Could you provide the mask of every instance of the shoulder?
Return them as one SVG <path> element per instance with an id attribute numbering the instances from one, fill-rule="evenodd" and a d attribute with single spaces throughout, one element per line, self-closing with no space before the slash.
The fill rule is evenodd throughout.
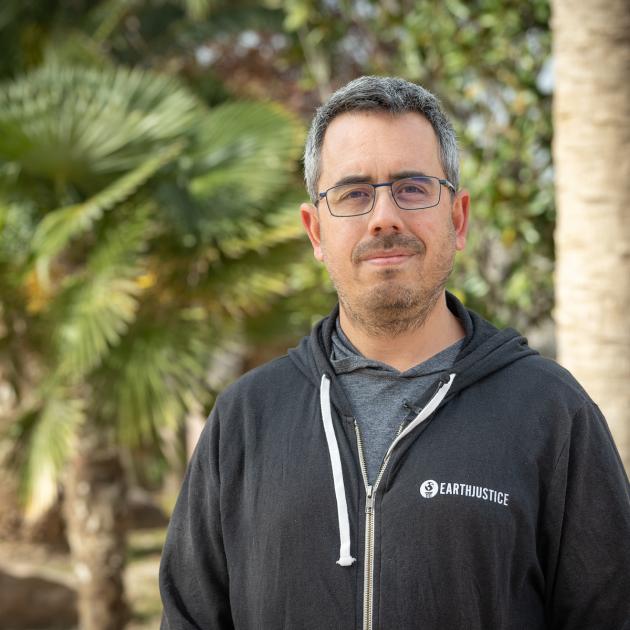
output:
<path id="1" fill-rule="evenodd" d="M 504 366 L 499 370 L 491 375 L 489 383 L 493 389 L 519 401 L 529 407 L 551 406 L 559 410 L 563 408 L 567 414 L 571 415 L 586 404 L 594 404 L 586 391 L 571 373 L 554 360 L 542 356 L 536 353 L 532 353 Z"/>
<path id="2" fill-rule="evenodd" d="M 312 382 L 301 372 L 287 355 L 283 355 L 245 373 L 223 391 L 217 398 L 216 407 L 220 410 L 227 410 L 256 408 L 260 410 L 268 406 L 277 407 L 278 403 L 285 401 L 290 397 L 300 397 L 302 393 L 313 386 Z"/>
<path id="3" fill-rule="evenodd" d="M 601 424 L 601 415 L 596 405 L 585 390 L 569 371 L 553 360 L 532 353 L 498 369 L 471 386 L 469 395 L 464 394 L 470 413 L 489 415 L 509 432 L 522 437 L 526 435 L 542 439 L 546 444 L 550 438 L 559 449 L 573 430 L 575 423 L 585 421 Z"/>
<path id="4" fill-rule="evenodd" d="M 515 376 L 521 380 L 523 386 L 534 388 L 539 395 L 545 394 L 557 397 L 563 397 L 579 406 L 587 402 L 592 402 L 589 396 L 583 387 L 569 371 L 554 360 L 537 354 L 532 354 L 515 363 L 512 367 Z"/>
<path id="5" fill-rule="evenodd" d="M 569 444 L 582 440 L 592 448 L 597 444 L 602 453 L 608 451 L 612 440 L 607 423 L 600 409 L 583 387 L 570 372 L 555 361 L 538 355 L 532 355 L 507 367 L 511 392 L 509 405 L 514 417 L 518 419 L 518 432 L 542 436 L 553 445 L 556 456 Z"/>

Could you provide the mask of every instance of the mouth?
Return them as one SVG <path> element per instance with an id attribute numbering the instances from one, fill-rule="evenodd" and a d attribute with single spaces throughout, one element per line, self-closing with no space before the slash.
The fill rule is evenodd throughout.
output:
<path id="1" fill-rule="evenodd" d="M 418 239 L 406 234 L 390 234 L 359 243 L 352 252 L 352 259 L 355 264 L 365 264 L 371 267 L 388 268 L 394 268 L 402 266 L 416 256 L 424 254 L 425 250 L 424 243 Z"/>
<path id="2" fill-rule="evenodd" d="M 406 262 L 418 253 L 404 250 L 391 249 L 393 250 L 384 250 L 371 252 L 361 258 L 361 261 L 371 265 L 380 266 L 399 265 Z"/>

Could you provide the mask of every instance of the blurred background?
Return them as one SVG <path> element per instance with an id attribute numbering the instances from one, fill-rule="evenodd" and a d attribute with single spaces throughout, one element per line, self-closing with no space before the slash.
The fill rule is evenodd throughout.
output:
<path id="1" fill-rule="evenodd" d="M 468 249 L 460 256 L 449 287 L 458 297 L 498 325 L 516 326 L 545 354 L 554 357 L 554 170 L 552 166 L 552 95 L 554 85 L 548 0 L 403 1 L 376 0 L 1 0 L 0 19 L 0 627 L 4 628 L 158 628 L 160 608 L 156 574 L 165 528 L 190 453 L 217 392 L 246 370 L 286 351 L 334 304 L 334 293 L 301 228 L 298 206 L 305 199 L 300 158 L 306 129 L 314 108 L 335 89 L 360 74 L 398 75 L 419 83 L 438 95 L 456 127 L 462 150 L 462 183 L 472 194 L 472 221 Z"/>

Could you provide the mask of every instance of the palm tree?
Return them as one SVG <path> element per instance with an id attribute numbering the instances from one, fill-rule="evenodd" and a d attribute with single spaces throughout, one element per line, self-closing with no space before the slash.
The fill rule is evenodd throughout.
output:
<path id="1" fill-rule="evenodd" d="M 275 297 L 291 293 L 301 281 L 286 275 L 304 251 L 291 185 L 302 132 L 299 123 L 275 104 L 227 103 L 209 109 L 173 78 L 138 70 L 49 64 L 0 87 L 0 284 L 10 290 L 2 297 L 0 361 L 10 368 L 21 409 L 11 428 L 31 510 L 41 509 L 53 499 L 61 473 L 65 470 L 66 512 L 70 543 L 78 580 L 81 627 L 87 630 L 122 628 L 128 615 L 123 596 L 125 521 L 125 477 L 117 446 L 162 445 L 163 428 L 177 426 L 189 408 L 207 402 L 206 374 L 214 353 L 243 330 L 248 317 L 267 310 Z M 22 357 L 17 349 L 27 336 Z"/>
<path id="2" fill-rule="evenodd" d="M 555 73 L 554 111 L 555 135 L 554 148 L 558 218 L 555 236 L 557 257 L 555 314 L 560 361 L 573 372 L 601 407 L 609 422 L 626 468 L 630 471 L 630 378 L 628 311 L 630 307 L 630 217 L 628 210 L 630 195 L 630 170 L 627 157 L 630 139 L 630 44 L 630 4 L 625 0 L 614 0 L 584 3 L 577 0 L 556 0 L 553 4 L 553 22 Z"/>

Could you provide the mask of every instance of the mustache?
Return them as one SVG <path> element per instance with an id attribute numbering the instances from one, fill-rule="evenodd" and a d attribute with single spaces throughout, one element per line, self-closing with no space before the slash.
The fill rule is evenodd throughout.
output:
<path id="1" fill-rule="evenodd" d="M 381 237 L 376 237 L 368 241 L 359 242 L 352 252 L 351 258 L 353 263 L 359 262 L 364 258 L 372 253 L 396 248 L 403 249 L 412 253 L 421 254 L 425 252 L 425 246 L 421 241 L 409 235 L 399 234 L 387 234 Z"/>

